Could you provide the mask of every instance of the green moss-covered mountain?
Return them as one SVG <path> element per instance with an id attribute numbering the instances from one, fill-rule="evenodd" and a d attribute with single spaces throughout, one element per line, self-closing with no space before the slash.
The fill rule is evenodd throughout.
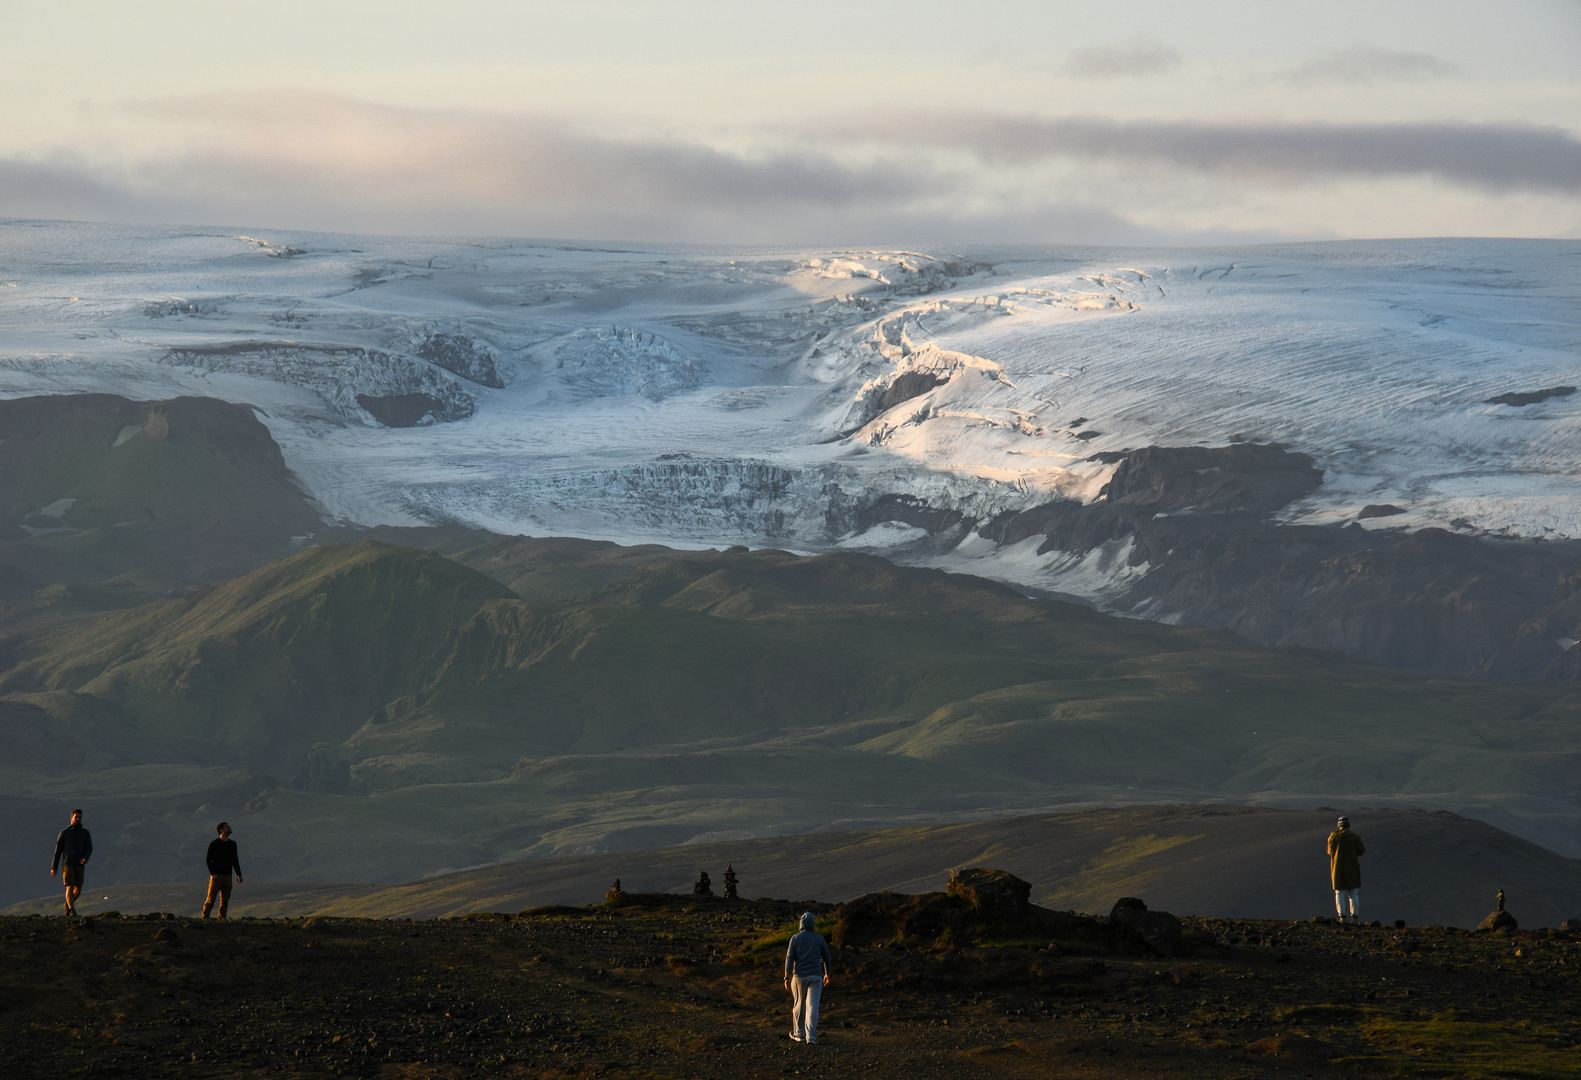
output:
<path id="1" fill-rule="evenodd" d="M 256 877 L 385 881 L 533 856 L 980 818 L 1043 808 L 1217 799 L 1294 806 L 1383 804 L 1455 809 L 1572 854 L 1581 854 L 1581 818 L 1573 779 L 1581 770 L 1581 696 L 1566 685 L 1492 683 L 1404 673 L 1335 654 L 1255 647 L 1229 633 L 1113 618 L 983 581 L 843 554 L 806 558 L 775 551 L 690 552 L 562 538 L 502 537 L 456 527 L 360 530 L 326 524 L 295 483 L 258 412 L 194 397 L 142 403 L 101 394 L 0 401 L 0 901 L 49 892 L 48 847 L 70 808 L 84 806 L 97 841 L 93 881 L 171 881 L 196 873 L 217 819 L 231 819 Z"/>
<path id="2" fill-rule="evenodd" d="M 100 868 L 131 880 L 170 879 L 220 815 L 239 819 L 265 872 L 301 878 L 388 878 L 536 855 L 992 814 L 1057 805 L 1213 798 L 1311 804 L 1338 801 L 1446 806 L 1499 822 L 1563 850 L 1574 844 L 1573 774 L 1581 742 L 1581 692 L 1564 685 L 1458 680 L 1401 672 L 1335 654 L 1259 648 L 1224 632 L 1113 618 L 985 581 L 845 554 L 804 558 L 776 551 L 634 553 L 608 545 L 525 540 L 450 541 L 453 557 L 378 541 L 321 545 L 194 594 L 126 609 L 32 616 L 0 636 L 0 779 L 32 809 L 70 799 L 93 802 L 121 833 Z M 570 581 L 592 587 L 560 600 Z"/>

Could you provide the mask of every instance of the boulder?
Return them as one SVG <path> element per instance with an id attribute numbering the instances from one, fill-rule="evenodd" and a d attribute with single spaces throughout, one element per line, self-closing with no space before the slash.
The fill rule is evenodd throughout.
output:
<path id="1" fill-rule="evenodd" d="M 898 941 L 942 945 L 979 937 L 1044 936 L 1050 939 L 1091 934 L 1098 941 L 1105 937 L 1100 920 L 1085 915 L 1051 911 L 1029 903 L 1031 884 L 1007 872 L 986 868 L 951 870 L 946 891 L 914 895 L 885 892 L 864 895 L 839 906 L 831 941 L 834 945 L 864 947 Z"/>
<path id="2" fill-rule="evenodd" d="M 1498 910 L 1491 913 L 1478 925 L 1477 930 L 1482 931 L 1495 931 L 1501 929 L 1518 930 L 1518 922 L 1508 911 Z"/>
<path id="3" fill-rule="evenodd" d="M 1180 920 L 1168 912 L 1149 911 L 1144 901 L 1133 897 L 1123 897 L 1115 903 L 1110 915 L 1111 926 L 1122 936 L 1138 942 L 1159 956 L 1173 956 L 1181 947 L 1183 937 Z"/>
<path id="4" fill-rule="evenodd" d="M 1023 922 L 1029 914 L 1031 884 L 1005 871 L 984 868 L 951 870 L 946 890 L 948 895 L 958 897 L 968 902 L 982 919 L 990 923 L 1013 924 Z"/>
<path id="5" fill-rule="evenodd" d="M 918 895 L 881 892 L 861 896 L 838 906 L 836 924 L 830 936 L 830 943 L 838 947 L 870 947 L 898 940 L 930 945 L 947 931 L 965 931 L 971 920 L 959 900 L 938 892 Z"/>

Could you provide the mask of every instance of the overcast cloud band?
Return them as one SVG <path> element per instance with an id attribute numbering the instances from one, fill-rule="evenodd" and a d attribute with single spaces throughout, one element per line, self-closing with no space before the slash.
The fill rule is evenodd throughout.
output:
<path id="1" fill-rule="evenodd" d="M 1042 118 L 981 114 L 947 117 L 901 114 L 841 130 L 842 137 L 967 149 L 988 161 L 1017 165 L 1058 157 L 1100 157 L 1158 161 L 1203 170 L 1279 177 L 1346 174 L 1376 176 L 1430 174 L 1452 182 L 1488 188 L 1581 192 L 1581 140 L 1557 127 L 1451 123 L 1399 123 L 1368 125 L 1249 123 L 1208 124 L 1161 121 L 1118 121 L 1100 118 Z"/>

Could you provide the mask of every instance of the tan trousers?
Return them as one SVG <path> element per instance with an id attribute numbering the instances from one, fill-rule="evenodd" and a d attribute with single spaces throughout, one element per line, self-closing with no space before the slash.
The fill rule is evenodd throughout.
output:
<path id="1" fill-rule="evenodd" d="M 218 917 L 223 919 L 227 917 L 228 906 L 233 884 L 232 874 L 228 873 L 222 876 L 211 876 L 202 914 L 204 918 L 208 918 L 217 898 L 218 902 Z"/>

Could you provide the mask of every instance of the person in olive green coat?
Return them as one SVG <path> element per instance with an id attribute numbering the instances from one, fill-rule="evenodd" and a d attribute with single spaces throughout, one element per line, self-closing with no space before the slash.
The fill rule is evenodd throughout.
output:
<path id="1" fill-rule="evenodd" d="M 1327 849 L 1330 861 L 1332 886 L 1334 890 L 1337 912 L 1342 923 L 1359 923 L 1359 891 L 1361 884 L 1359 857 L 1366 851 L 1361 838 L 1350 830 L 1349 818 L 1341 816 L 1337 822 L 1337 828 L 1328 838 Z"/>

